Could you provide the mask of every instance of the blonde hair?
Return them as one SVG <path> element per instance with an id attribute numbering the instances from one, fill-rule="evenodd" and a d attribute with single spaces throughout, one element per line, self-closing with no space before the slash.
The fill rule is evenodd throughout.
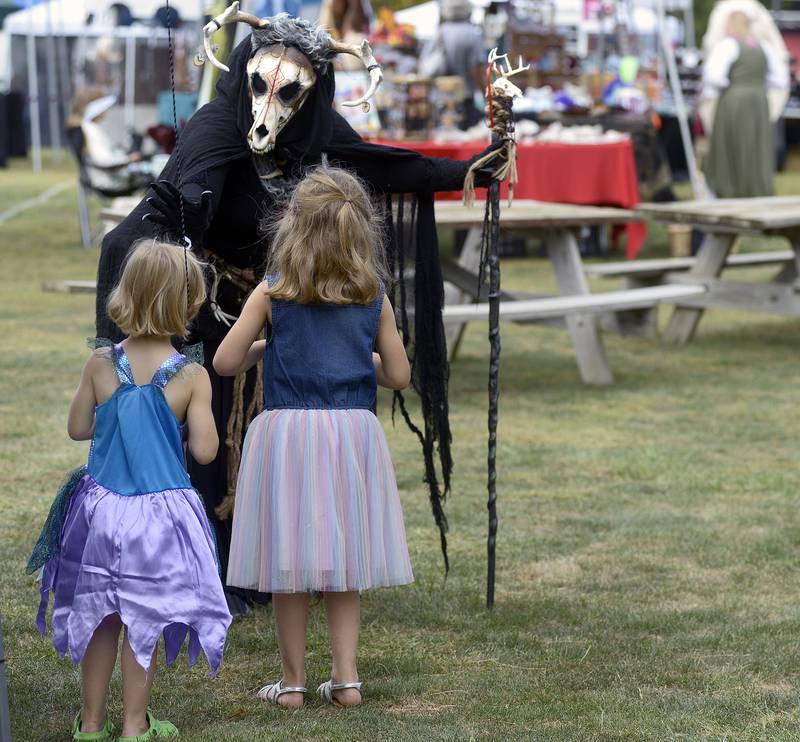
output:
<path id="1" fill-rule="evenodd" d="M 382 247 L 382 222 L 364 186 L 357 177 L 341 169 L 322 166 L 311 170 L 296 187 L 283 215 L 273 228 L 273 249 L 268 265 L 268 273 L 277 273 L 277 282 L 265 291 L 272 298 L 303 303 L 367 304 L 379 297 L 381 281 L 386 279 Z"/>
<path id="2" fill-rule="evenodd" d="M 179 245 L 144 238 L 136 243 L 127 258 L 119 282 L 110 294 L 107 305 L 108 315 L 125 334 L 132 336 L 174 336 L 185 337 L 188 332 L 188 324 L 196 315 L 205 299 L 205 285 L 201 263 L 194 255 Z"/>
<path id="3" fill-rule="evenodd" d="M 741 40 L 747 39 L 750 35 L 751 29 L 751 20 L 746 13 L 738 10 L 730 13 L 726 26 L 726 31 L 729 35 Z"/>

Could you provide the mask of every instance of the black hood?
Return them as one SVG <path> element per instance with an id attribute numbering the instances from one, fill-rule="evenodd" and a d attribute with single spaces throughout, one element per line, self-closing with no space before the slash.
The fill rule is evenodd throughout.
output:
<path id="1" fill-rule="evenodd" d="M 278 136 L 276 154 L 282 159 L 297 161 L 309 158 L 316 160 L 329 145 L 333 134 L 335 114 L 333 107 L 335 84 L 332 64 L 328 63 L 317 74 L 316 84 L 303 104 Z M 243 145 L 247 147 L 247 135 L 253 122 L 246 67 L 251 55 L 251 39 L 249 35 L 232 52 L 228 61 L 230 72 L 221 72 L 216 88 L 218 96 L 234 111 L 237 129 Z"/>

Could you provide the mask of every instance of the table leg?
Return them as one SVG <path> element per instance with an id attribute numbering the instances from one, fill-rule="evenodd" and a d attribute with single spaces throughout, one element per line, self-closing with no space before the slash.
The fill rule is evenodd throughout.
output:
<path id="1" fill-rule="evenodd" d="M 793 261 L 784 266 L 773 279 L 773 283 L 786 284 L 796 284 L 800 276 L 800 238 L 792 237 L 789 238 L 790 244 L 795 253 L 795 257 Z"/>
<path id="2" fill-rule="evenodd" d="M 587 384 L 606 385 L 612 384 L 614 380 L 596 324 L 596 318 L 591 315 L 568 315 L 565 320 L 575 349 L 576 358 L 582 380 Z M 572 232 L 565 229 L 548 235 L 546 242 L 549 257 L 553 267 L 561 295 L 589 294 L 589 289 L 585 276 L 577 243 Z"/>
<path id="3" fill-rule="evenodd" d="M 732 234 L 720 234 L 710 233 L 705 236 L 705 241 L 698 254 L 696 263 L 689 272 L 690 276 L 697 278 L 715 278 L 719 276 L 723 268 L 736 236 Z M 667 344 L 686 344 L 692 340 L 703 314 L 703 309 L 676 306 L 663 335 L 663 342 Z"/>
<path id="4" fill-rule="evenodd" d="M 469 230 L 458 261 L 459 266 L 466 269 L 475 274 L 475 280 L 476 292 L 478 285 L 478 273 L 480 265 L 480 252 L 482 236 L 482 229 L 474 227 Z M 454 360 L 467 324 L 445 326 L 446 342 L 449 361 Z M 463 291 L 449 282 L 445 282 L 444 287 L 445 304 L 457 304 L 466 303 L 472 299 L 467 292 Z"/>

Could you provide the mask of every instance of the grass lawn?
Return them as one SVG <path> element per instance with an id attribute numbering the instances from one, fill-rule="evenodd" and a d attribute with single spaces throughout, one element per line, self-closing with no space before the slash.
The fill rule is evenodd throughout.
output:
<path id="1" fill-rule="evenodd" d="M 450 378 L 455 474 L 449 505 L 451 572 L 446 583 L 421 475 L 421 459 L 415 438 L 400 424 L 394 429 L 383 414 L 396 465 L 417 582 L 410 587 L 365 594 L 360 669 L 365 685 L 366 705 L 342 714 L 311 701 L 301 713 L 282 712 L 257 702 L 254 691 L 280 675 L 270 608 L 259 609 L 233 624 L 220 677 L 210 682 L 203 662 L 188 672 L 183 661 L 158 673 L 153 709 L 178 725 L 185 740 L 799 740 L 798 682 L 800 678 L 800 545 L 798 427 L 800 321 L 717 311 L 706 317 L 693 345 L 667 348 L 652 340 L 606 336 L 608 356 L 618 382 L 609 389 L 582 386 L 567 333 L 553 328 L 503 326 L 499 442 L 499 532 L 497 605 L 491 614 L 484 609 L 487 339 L 485 326 L 471 325 Z M 67 440 L 66 411 L 87 351 L 83 339 L 93 334 L 94 296 L 42 293 L 44 279 L 93 279 L 98 252 L 80 249 L 74 190 L 67 190 L 33 213 L 29 211 L 0 226 L 3 275 L 0 292 L 0 594 L 14 740 L 64 740 L 79 702 L 79 672 L 36 633 L 33 621 L 39 591 L 22 569 L 63 473 L 84 461 L 88 447 Z M 0 210 L 73 175 L 68 164 L 34 178 L 25 162 L 0 172 Z M 546 289 L 554 284 L 547 261 L 527 259 L 504 262 L 505 287 Z M 322 611 L 313 610 L 308 651 L 308 687 L 328 678 L 328 649 Z M 663 231 L 652 228 L 644 258 L 665 252 Z M 782 175 L 782 192 L 800 192 L 800 179 Z M 115 676 L 110 713 L 119 718 L 119 678 Z"/>

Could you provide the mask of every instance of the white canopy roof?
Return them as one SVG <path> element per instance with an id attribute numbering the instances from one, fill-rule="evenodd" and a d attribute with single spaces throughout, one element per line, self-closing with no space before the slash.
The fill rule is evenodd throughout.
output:
<path id="1" fill-rule="evenodd" d="M 110 8 L 118 0 L 49 0 L 11 14 L 6 17 L 2 29 L 10 34 L 24 35 L 32 32 L 37 35 L 52 33 L 63 35 L 81 35 L 87 31 L 86 19 L 90 13 L 94 14 L 98 29 L 108 30 L 107 26 L 101 25 Z M 157 10 L 165 5 L 164 0 L 123 0 L 122 4 L 126 5 L 136 18 L 151 18 Z M 182 20 L 198 20 L 202 15 L 205 3 L 201 0 L 171 0 L 171 6 L 177 10 Z"/>

